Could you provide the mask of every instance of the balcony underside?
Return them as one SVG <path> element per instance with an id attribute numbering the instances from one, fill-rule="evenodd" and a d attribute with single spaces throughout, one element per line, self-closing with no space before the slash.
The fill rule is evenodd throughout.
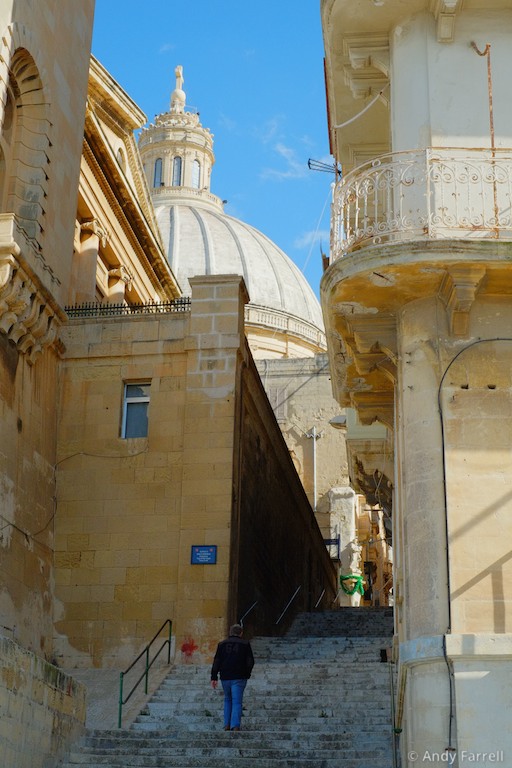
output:
<path id="1" fill-rule="evenodd" d="M 378 421 L 393 429 L 394 411 L 394 391 L 397 361 L 397 323 L 401 309 L 411 302 L 436 296 L 445 312 L 447 334 L 462 339 L 468 336 L 470 311 L 476 298 L 486 297 L 496 301 L 512 295 L 512 242 L 456 240 L 418 242 L 367 247 L 334 262 L 327 270 L 322 280 L 321 289 L 335 396 L 342 406 L 355 407 L 362 425 Z"/>

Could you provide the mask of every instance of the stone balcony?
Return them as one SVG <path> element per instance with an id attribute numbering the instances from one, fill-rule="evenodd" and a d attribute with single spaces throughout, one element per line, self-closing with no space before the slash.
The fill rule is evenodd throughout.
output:
<path id="1" fill-rule="evenodd" d="M 335 187 L 333 201 L 331 227 L 331 263 L 360 249 L 383 245 L 438 240 L 489 240 L 512 241 L 512 149 L 429 148 L 383 155 L 352 170 Z"/>

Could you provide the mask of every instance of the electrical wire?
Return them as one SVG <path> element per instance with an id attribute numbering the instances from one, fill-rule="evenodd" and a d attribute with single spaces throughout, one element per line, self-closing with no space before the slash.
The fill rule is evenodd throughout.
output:
<path id="1" fill-rule="evenodd" d="M 347 126 L 356 120 L 368 111 L 384 93 L 389 87 L 389 83 L 387 83 L 379 92 L 361 111 L 351 118 L 344 122 L 340 124 L 332 126 L 332 130 L 341 129 Z"/>

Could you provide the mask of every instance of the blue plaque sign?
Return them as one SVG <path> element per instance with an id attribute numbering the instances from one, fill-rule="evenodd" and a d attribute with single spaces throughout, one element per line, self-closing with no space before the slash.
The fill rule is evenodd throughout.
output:
<path id="1" fill-rule="evenodd" d="M 217 545 L 193 545 L 191 551 L 191 564 L 216 564 L 217 558 Z"/>

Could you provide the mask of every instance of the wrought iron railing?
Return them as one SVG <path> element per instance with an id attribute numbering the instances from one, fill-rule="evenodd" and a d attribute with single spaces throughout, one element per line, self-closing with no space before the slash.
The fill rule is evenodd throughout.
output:
<path id="1" fill-rule="evenodd" d="M 182 297 L 165 302 L 161 302 L 130 304 L 113 304 L 94 302 L 85 303 L 78 305 L 65 307 L 65 311 L 69 318 L 98 317 L 123 316 L 130 316 L 144 314 L 155 314 L 185 312 L 190 310 L 191 302 L 189 297 Z"/>
<path id="2" fill-rule="evenodd" d="M 379 157 L 351 171 L 335 186 L 331 224 L 331 253 L 334 260 L 363 247 L 392 243 L 432 239 L 494 239 L 512 240 L 512 149 L 442 149 L 428 148 L 424 150 L 394 153 Z"/>

